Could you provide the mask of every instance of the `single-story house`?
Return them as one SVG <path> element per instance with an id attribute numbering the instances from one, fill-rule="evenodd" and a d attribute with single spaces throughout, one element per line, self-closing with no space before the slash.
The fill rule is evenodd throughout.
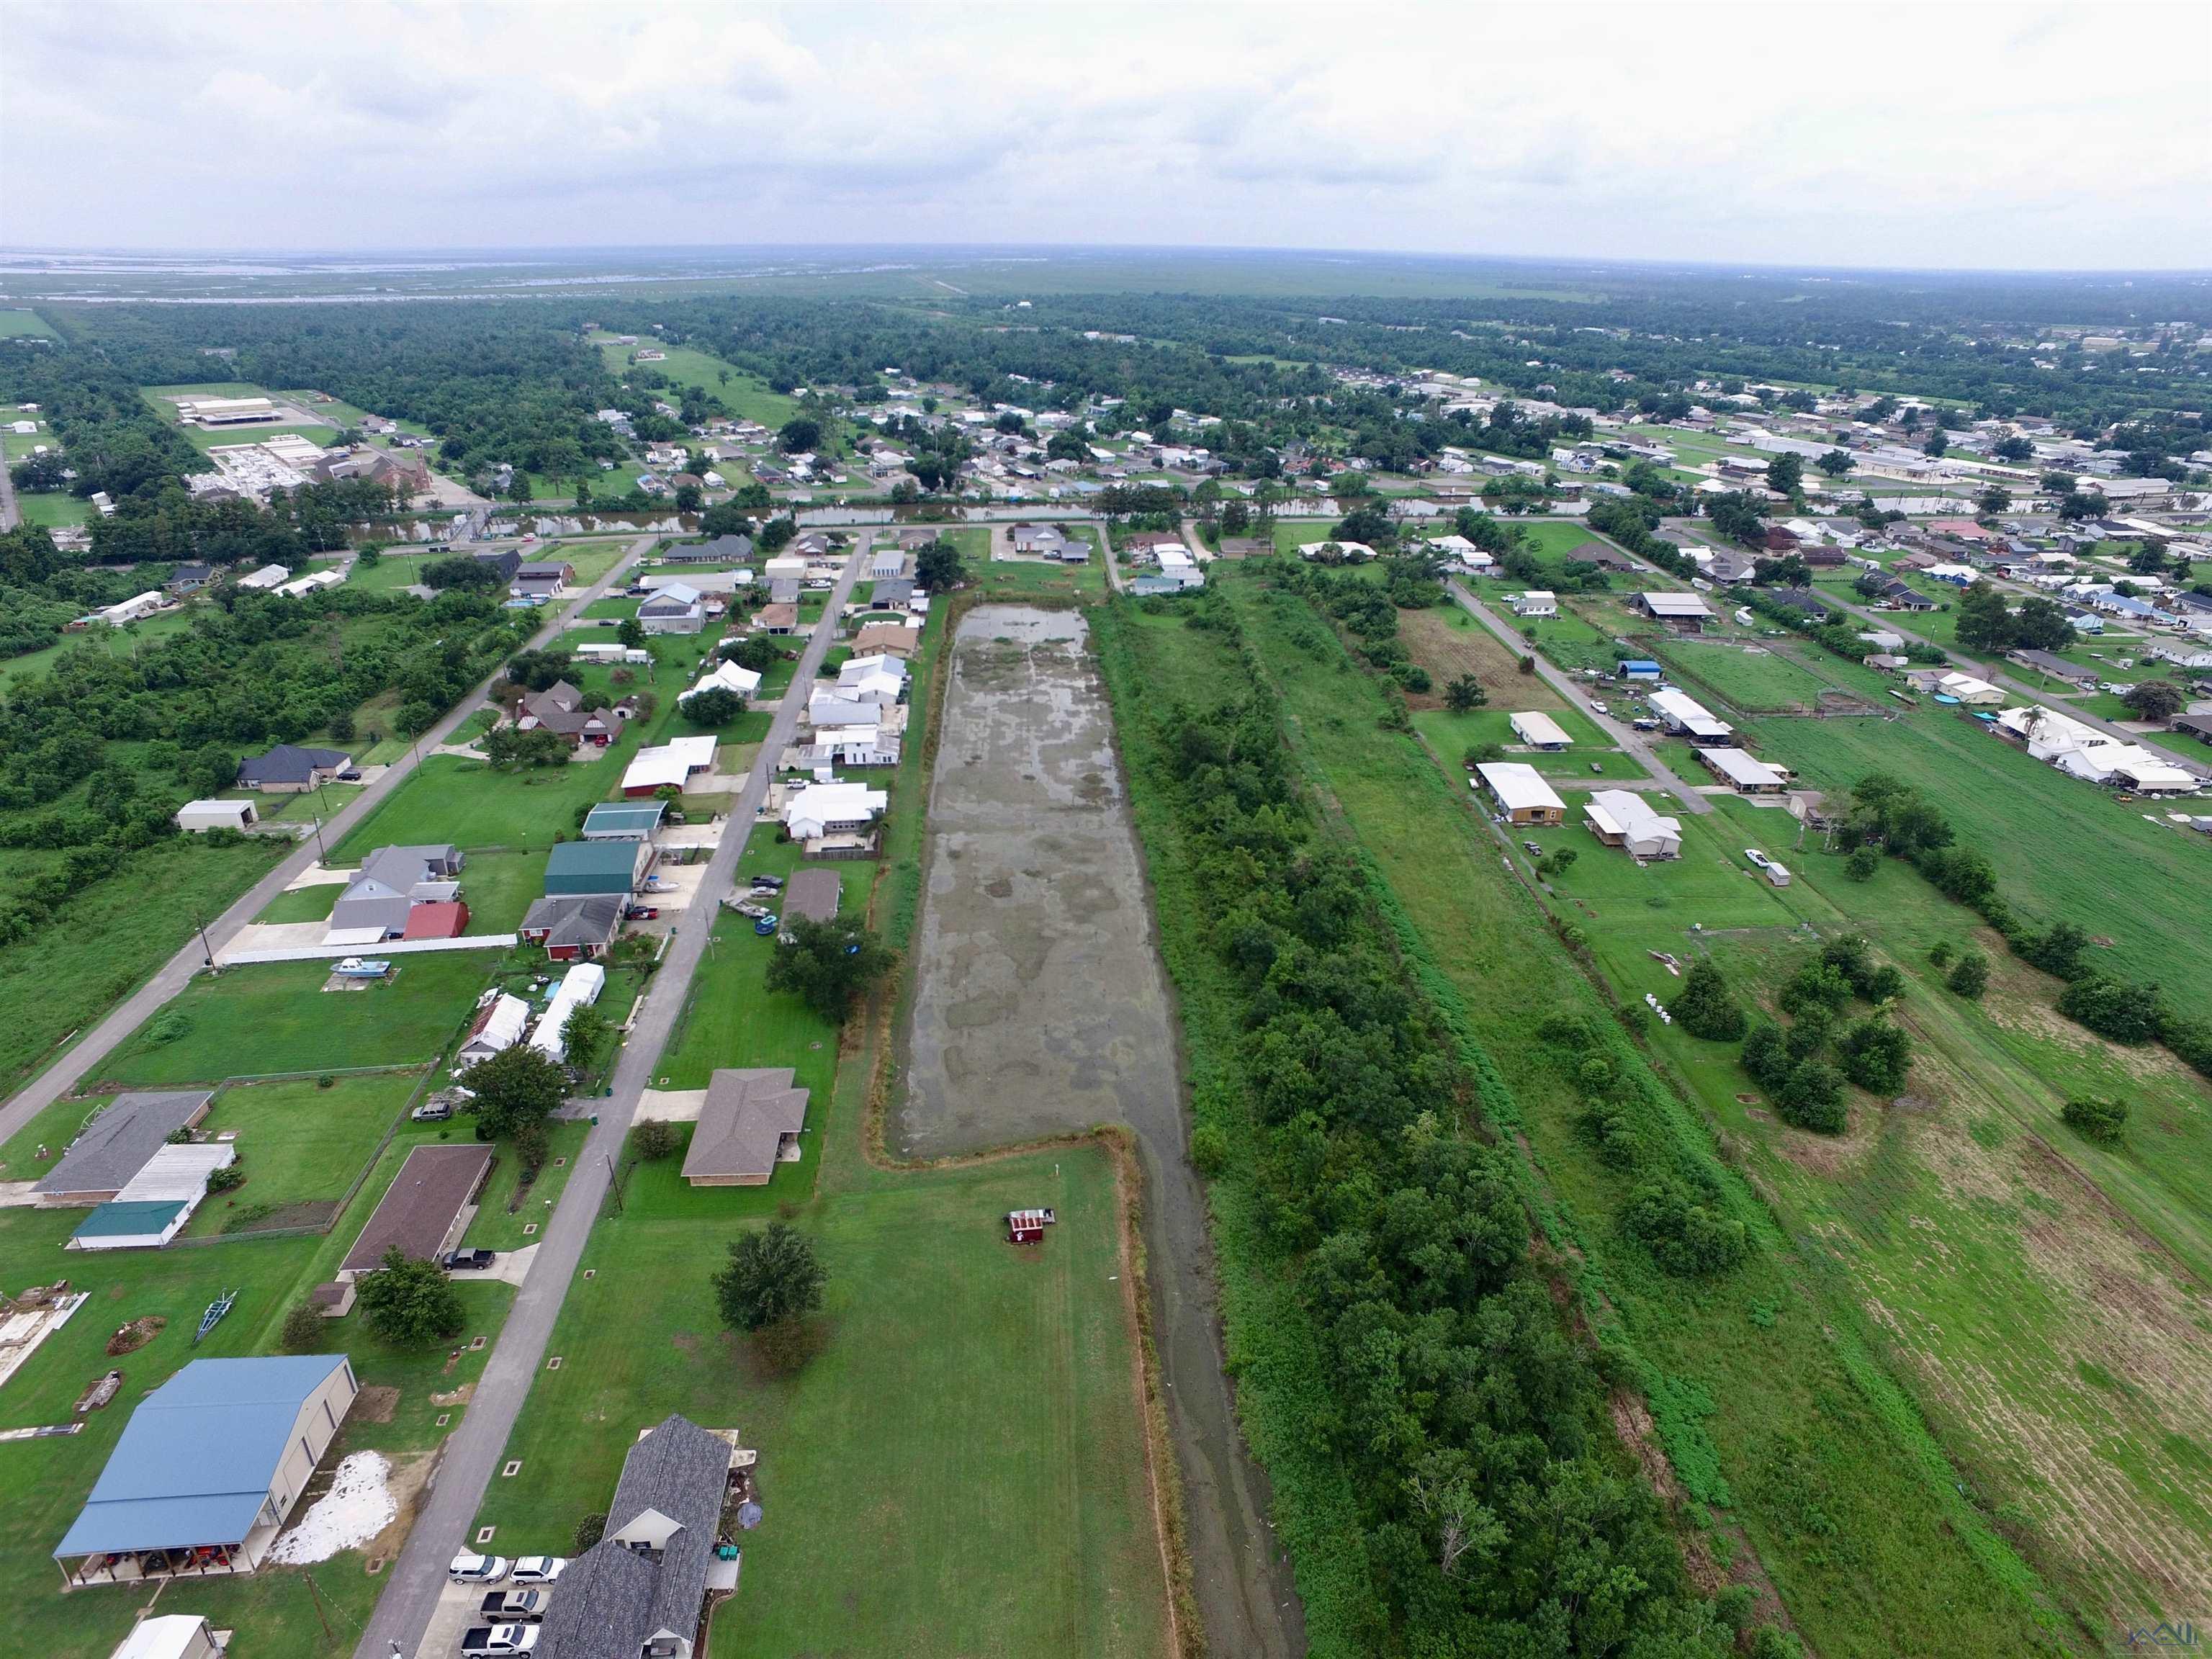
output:
<path id="1" fill-rule="evenodd" d="M 1591 793 L 1585 804 L 1585 823 L 1601 843 L 1626 850 L 1638 859 L 1673 859 L 1680 855 L 1681 832 L 1679 819 L 1657 813 L 1640 793 L 1626 790 L 1601 790 Z"/>
<path id="2" fill-rule="evenodd" d="M 1697 594 L 1647 590 L 1638 596 L 1648 614 L 1668 627 L 1684 632 L 1701 632 L 1715 618 L 1710 606 Z"/>
<path id="3" fill-rule="evenodd" d="M 137 1407 L 77 1518 L 52 1553 L 72 1586 L 250 1572 L 261 1564 L 342 1425 L 359 1388 L 345 1354 L 193 1359 Z"/>
<path id="4" fill-rule="evenodd" d="M 1774 590 L 1771 596 L 1776 602 L 1802 613 L 1814 626 L 1824 625 L 1832 613 L 1829 605 L 1824 597 L 1812 590 L 1802 587 L 1784 587 Z"/>
<path id="5" fill-rule="evenodd" d="M 242 831 L 258 820 L 252 801 L 215 799 L 188 801 L 174 816 L 179 830 L 187 832 L 202 832 L 220 828 Z"/>
<path id="6" fill-rule="evenodd" d="M 522 566 L 520 553 L 512 550 L 487 550 L 476 551 L 472 556 L 478 562 L 495 571 L 502 584 L 511 582 Z"/>
<path id="7" fill-rule="evenodd" d="M 730 1438 L 710 1432 L 679 1415 L 670 1415 L 630 1447 L 609 1510 L 602 1540 L 568 1564 L 539 1626 L 536 1659 L 691 1659 L 709 1596 L 735 1589 L 740 1562 L 718 1555 L 721 1517 L 738 1488 L 741 1454 Z"/>
<path id="8" fill-rule="evenodd" d="M 651 841 L 580 840 L 557 843 L 550 851 L 545 873 L 545 895 L 549 897 L 590 895 L 624 895 L 639 890 L 657 860 L 657 849 Z"/>
<path id="9" fill-rule="evenodd" d="M 665 562 L 681 564 L 741 564 L 751 558 L 756 547 L 751 538 L 741 534 L 725 534 L 707 541 L 675 544 L 663 556 Z"/>
<path id="10" fill-rule="evenodd" d="M 683 1167 L 684 1178 L 693 1186 L 765 1185 L 778 1161 L 796 1160 L 809 1099 L 809 1090 L 793 1086 L 793 1068 L 715 1069 L 712 1075 Z"/>
<path id="11" fill-rule="evenodd" d="M 659 801 L 595 804 L 587 813 L 580 832 L 585 841 L 654 841 L 666 811 L 665 804 Z"/>
<path id="12" fill-rule="evenodd" d="M 166 590 L 173 595 L 183 595 L 196 592 L 208 586 L 215 580 L 216 573 L 212 565 L 195 562 L 178 565 L 165 585 Z"/>
<path id="13" fill-rule="evenodd" d="M 626 769 L 622 787 L 624 798 L 632 799 L 651 796 L 662 787 L 684 788 L 692 774 L 713 769 L 716 741 L 712 732 L 676 738 L 663 744 L 640 750 Z"/>
<path id="14" fill-rule="evenodd" d="M 734 661 L 726 659 L 718 661 L 678 697 L 679 705 L 686 704 L 693 698 L 711 690 L 726 690 L 738 696 L 749 698 L 757 692 L 763 678 L 759 672 L 744 668 Z"/>
<path id="15" fill-rule="evenodd" d="M 405 933 L 412 908 L 420 904 L 453 902 L 460 896 L 457 879 L 465 863 L 464 854 L 451 844 L 381 847 L 369 853 L 332 906 L 328 930 L 331 934 L 361 934 L 360 943 L 398 936 Z"/>
<path id="16" fill-rule="evenodd" d="M 2033 649 L 2021 648 L 2008 653 L 2014 662 L 2070 684 L 2081 687 L 2093 686 L 2099 678 L 2094 672 L 2070 662 L 2051 653 Z"/>
<path id="17" fill-rule="evenodd" d="M 878 726 L 881 723 L 886 704 L 872 702 L 866 702 L 825 689 L 813 691 L 807 704 L 806 724 L 818 730 Z"/>
<path id="18" fill-rule="evenodd" d="M 417 1146 L 412 1150 L 340 1266 L 337 1277 L 346 1282 L 380 1269 L 388 1251 L 395 1248 L 409 1257 L 434 1261 L 456 1245 L 473 1212 L 475 1200 L 490 1170 L 493 1149 L 488 1145 L 465 1143 Z"/>
<path id="19" fill-rule="evenodd" d="M 354 757 L 343 750 L 279 744 L 262 755 L 242 757 L 239 766 L 238 787 L 262 793 L 304 793 L 320 785 L 356 775 Z"/>
<path id="20" fill-rule="evenodd" d="M 870 601 L 871 605 L 884 608 L 910 608 L 915 598 L 916 586 L 913 579 L 902 577 L 893 580 L 879 580 L 872 586 Z"/>
<path id="21" fill-rule="evenodd" d="M 836 916 L 841 900 L 842 881 L 836 872 L 816 866 L 799 869 L 790 875 L 782 896 L 782 914 L 787 919 L 795 916 L 824 923 Z"/>
<path id="22" fill-rule="evenodd" d="M 548 730 L 562 738 L 572 750 L 585 744 L 603 748 L 611 742 L 614 733 L 613 721 L 606 711 L 586 708 L 583 691 L 566 680 L 558 680 L 544 690 L 526 694 L 518 699 L 510 714 L 519 731 Z"/>
<path id="23" fill-rule="evenodd" d="M 163 1144 L 113 1198 L 96 1206 L 76 1231 L 65 1248 L 83 1250 L 161 1248 L 181 1229 L 206 1195 L 212 1173 L 235 1162 L 237 1148 L 228 1141 Z"/>
<path id="24" fill-rule="evenodd" d="M 904 695 L 909 672 L 904 659 L 886 654 L 855 655 L 841 666 L 836 676 L 836 688 L 837 697 L 887 707 L 897 703 Z"/>
<path id="25" fill-rule="evenodd" d="M 556 1062 L 565 1061 L 565 1028 L 569 1018 L 577 1008 L 594 1004 L 605 987 L 605 970 L 595 963 L 581 961 L 568 969 L 531 1033 L 530 1044 Z"/>
<path id="26" fill-rule="evenodd" d="M 1555 825 L 1565 823 L 1565 803 L 1534 768 L 1523 763 L 1485 763 L 1477 769 L 1481 781 L 1511 824 L 1529 826 Z"/>
<path id="27" fill-rule="evenodd" d="M 1714 775 L 1742 794 L 1778 793 L 1786 787 L 1787 780 L 1779 770 L 1759 761 L 1740 747 L 1699 747 L 1698 758 Z"/>
<path id="28" fill-rule="evenodd" d="M 1635 571 L 1638 568 L 1633 560 L 1617 550 L 1595 540 L 1583 544 L 1570 550 L 1565 556 L 1568 564 L 1591 565 L 1613 572 L 1626 573 Z"/>
<path id="29" fill-rule="evenodd" d="M 493 988 L 489 988 L 479 1000 L 468 1032 L 456 1053 L 456 1060 L 464 1067 L 503 1051 L 522 1039 L 526 1029 L 530 1007 L 523 999 Z"/>
<path id="30" fill-rule="evenodd" d="M 2184 714 L 2173 718 L 2169 727 L 2174 732 L 2191 737 L 2207 744 L 2212 744 L 2212 714 Z"/>
<path id="31" fill-rule="evenodd" d="M 636 616 L 641 626 L 647 635 L 690 635 L 699 633 L 704 626 L 705 611 L 701 595 L 694 589 L 679 582 L 663 586 L 641 601 Z"/>
<path id="32" fill-rule="evenodd" d="M 1520 742 L 1531 747 L 1547 751 L 1563 750 L 1570 747 L 1572 740 L 1567 732 L 1548 714 L 1530 711 L 1513 713 L 1510 717 L 1510 727 Z"/>
<path id="33" fill-rule="evenodd" d="M 1650 705 L 1669 732 L 1685 737 L 1699 746 L 1727 744 L 1732 736 L 1733 728 L 1686 694 L 1671 686 L 1650 694 Z"/>
<path id="34" fill-rule="evenodd" d="M 793 793 L 784 808 L 784 823 L 792 838 L 811 842 L 829 835 L 860 830 L 871 823 L 888 808 L 888 793 L 855 783 L 835 781 L 810 783 Z"/>
<path id="35" fill-rule="evenodd" d="M 1960 703 L 1977 707 L 2002 705 L 2006 694 L 1997 686 L 1978 678 L 1958 672 L 1942 674 L 1934 688 L 1939 695 L 1950 696 Z"/>
<path id="36" fill-rule="evenodd" d="M 1528 590 L 1513 597 L 1512 607 L 1516 616 L 1524 617 L 1551 617 L 1559 615 L 1557 599 L 1555 592 L 1541 590 Z"/>
<path id="37" fill-rule="evenodd" d="M 870 623 L 857 630 L 852 641 L 852 647 L 856 655 L 866 655 L 907 657 L 918 648 L 921 630 L 895 623 Z"/>
<path id="38" fill-rule="evenodd" d="M 763 565 L 763 575 L 770 584 L 780 578 L 803 581 L 807 574 L 807 558 L 800 555 L 787 553 L 769 557 Z"/>
<path id="39" fill-rule="evenodd" d="M 794 632 L 799 625 L 798 607 L 791 604 L 773 603 L 762 606 L 753 616 L 753 627 L 756 631 L 769 635 L 787 635 Z"/>
<path id="40" fill-rule="evenodd" d="M 605 955 L 614 941 L 626 907 L 626 894 L 572 894 L 542 897 L 531 906 L 518 930 L 520 938 L 544 947 L 550 959 L 559 961 L 592 960 Z"/>
<path id="41" fill-rule="evenodd" d="M 94 1205 L 114 1199 L 178 1131 L 194 1127 L 205 1117 L 213 1096 L 209 1091 L 133 1091 L 119 1095 L 81 1130 L 51 1170 L 33 1184 L 33 1191 L 42 1206 Z"/>

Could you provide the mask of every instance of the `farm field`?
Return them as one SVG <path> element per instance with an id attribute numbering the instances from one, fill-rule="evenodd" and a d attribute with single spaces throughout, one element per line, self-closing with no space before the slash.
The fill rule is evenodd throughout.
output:
<path id="1" fill-rule="evenodd" d="M 0 309 L 0 337 L 13 337 L 39 336 L 56 338 L 55 332 L 35 311 L 25 308 Z"/>
<path id="2" fill-rule="evenodd" d="M 688 346 L 655 343 L 641 337 L 636 346 L 626 346 L 610 337 L 599 336 L 596 339 L 609 372 L 625 379 L 634 371 L 629 357 L 638 349 L 659 349 L 666 353 L 665 361 L 635 365 L 635 372 L 657 372 L 678 387 L 693 386 L 720 399 L 735 416 L 772 428 L 781 426 L 799 411 L 797 399 L 769 390 L 765 383 L 708 353 Z"/>
<path id="3" fill-rule="evenodd" d="M 356 989 L 325 992 L 329 964 L 316 962 L 268 963 L 227 969 L 216 978 L 200 975 L 104 1061 L 100 1076 L 119 1085 L 152 1087 L 215 1083 L 233 1076 L 398 1066 L 430 1060 L 442 1052 L 489 978 L 492 961 L 487 952 L 456 951 L 398 957 L 391 978 Z"/>
<path id="4" fill-rule="evenodd" d="M 2022 1650 L 2051 1650 L 2063 1625 L 2033 1576 L 1954 1487 L 1953 1474 L 1903 1395 L 1874 1358 L 1869 1323 L 1823 1263 L 1795 1255 L 1750 1190 L 1713 1165 L 1729 1210 L 1745 1218 L 1758 1243 L 1751 1260 L 1721 1280 L 1684 1285 L 1615 1233 L 1623 1179 L 1600 1163 L 1578 1128 L 1579 1099 L 1548 1065 L 1533 1030 L 1545 1015 L 1602 1006 L 1549 935 L 1528 893 L 1504 871 L 1492 835 L 1456 793 L 1463 787 L 1409 742 L 1376 735 L 1372 686 L 1335 671 L 1340 648 L 1293 622 L 1304 607 L 1227 585 L 1272 675 L 1262 693 L 1279 697 L 1298 750 L 1401 908 L 1401 938 L 1511 1091 L 1539 1200 L 1603 1282 L 1600 1339 L 1642 1380 L 1677 1473 L 1705 1506 L 1723 1559 L 1754 1556 L 1812 1648 L 1825 1655 L 1936 1651 L 1967 1631 L 2001 1629 Z M 1705 1123 L 1675 1099 L 1653 1093 L 1648 1130 L 1696 1158 L 1711 1157 Z M 1148 674 L 1172 684 L 1189 658 L 1215 648 L 1204 635 L 1148 634 L 1160 648 Z M 1631 876 L 1600 864 L 1595 848 L 1573 867 L 1607 906 Z M 1717 867 L 1695 878 L 1735 893 Z"/>
<path id="5" fill-rule="evenodd" d="M 2158 981 L 2179 1006 L 2212 1007 L 2212 956 L 2203 946 L 2212 921 L 2212 843 L 2114 801 L 2095 787 L 2057 773 L 1959 714 L 1927 708 L 1890 720 L 1754 720 L 1746 729 L 1765 757 L 1797 769 L 1810 787 L 1841 792 L 1870 772 L 1886 772 L 1920 788 L 1948 814 L 1960 839 L 1990 858 L 2006 896 L 2024 913 L 2050 921 L 2070 920 L 2112 943 L 2112 966 L 2124 976 Z"/>

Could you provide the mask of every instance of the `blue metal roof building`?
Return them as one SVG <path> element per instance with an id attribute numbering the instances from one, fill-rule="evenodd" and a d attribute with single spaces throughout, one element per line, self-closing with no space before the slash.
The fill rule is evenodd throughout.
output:
<path id="1" fill-rule="evenodd" d="M 129 1421 L 79 1516 L 53 1553 L 58 1561 L 88 1557 L 71 1577 L 85 1583 L 160 1577 L 170 1572 L 252 1571 L 300 1495 L 358 1390 L 349 1359 L 341 1354 L 195 1360 L 145 1398 Z"/>

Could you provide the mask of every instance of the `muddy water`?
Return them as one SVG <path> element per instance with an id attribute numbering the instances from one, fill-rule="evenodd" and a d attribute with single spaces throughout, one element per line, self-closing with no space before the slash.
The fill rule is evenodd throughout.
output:
<path id="1" fill-rule="evenodd" d="M 907 1039 L 907 1096 L 893 1132 L 909 1156 L 947 1155 L 1112 1121 L 1134 1131 L 1146 1172 L 1145 1226 L 1163 1382 L 1185 1491 L 1196 1596 L 1212 1653 L 1266 1659 L 1304 1652 L 1303 1620 L 1288 1568 L 1266 1522 L 1267 1489 L 1237 1434 L 1222 1357 L 1202 1191 L 1185 1158 L 1187 1134 L 1167 984 L 1158 957 L 1107 702 L 1079 613 L 988 605 L 969 612 L 955 639 L 933 791 L 913 1024 Z"/>

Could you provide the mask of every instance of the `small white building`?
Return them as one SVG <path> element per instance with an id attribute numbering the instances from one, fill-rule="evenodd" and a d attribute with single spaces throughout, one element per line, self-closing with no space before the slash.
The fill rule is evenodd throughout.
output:
<path id="1" fill-rule="evenodd" d="M 1556 593 L 1542 590 L 1528 590 L 1514 597 L 1512 605 L 1515 616 L 1527 618 L 1555 617 L 1559 614 Z"/>
<path id="2" fill-rule="evenodd" d="M 237 579 L 235 585 L 240 588 L 258 591 L 274 590 L 288 580 L 290 574 L 289 569 L 280 564 L 270 563 Z"/>
<path id="3" fill-rule="evenodd" d="M 1510 717 L 1510 726 L 1519 741 L 1530 747 L 1547 751 L 1563 750 L 1570 747 L 1572 741 L 1568 732 L 1548 714 L 1534 711 L 1514 712 Z"/>
<path id="4" fill-rule="evenodd" d="M 569 968 L 532 1032 L 530 1045 L 557 1063 L 565 1060 L 565 1025 L 574 1010 L 596 1002 L 605 985 L 605 969 L 593 963 L 580 963 Z"/>
<path id="5" fill-rule="evenodd" d="M 522 998 L 494 990 L 487 993 L 472 1021 L 470 1033 L 456 1053 L 457 1064 L 464 1067 L 508 1048 L 521 1040 L 528 1026 L 529 1006 Z"/>
<path id="6" fill-rule="evenodd" d="M 1734 728 L 1717 718 L 1701 704 L 1677 689 L 1668 687 L 1650 694 L 1650 703 L 1653 713 L 1659 717 L 1668 732 L 1687 737 L 1692 743 L 1703 746 L 1727 744 Z"/>
<path id="7" fill-rule="evenodd" d="M 174 1613 L 146 1617 L 135 1626 L 111 1656 L 109 1659 L 221 1659 L 222 1649 L 207 1617 L 196 1614 Z"/>
<path id="8" fill-rule="evenodd" d="M 1585 805 L 1585 823 L 1601 843 L 1623 849 L 1637 859 L 1668 859 L 1680 856 L 1681 833 L 1679 819 L 1656 813 L 1639 793 L 1624 790 L 1593 791 Z"/>
<path id="9" fill-rule="evenodd" d="M 180 831 L 200 832 L 221 828 L 242 831 L 258 820 L 252 801 L 208 799 L 188 802 L 178 811 L 174 819 Z"/>

